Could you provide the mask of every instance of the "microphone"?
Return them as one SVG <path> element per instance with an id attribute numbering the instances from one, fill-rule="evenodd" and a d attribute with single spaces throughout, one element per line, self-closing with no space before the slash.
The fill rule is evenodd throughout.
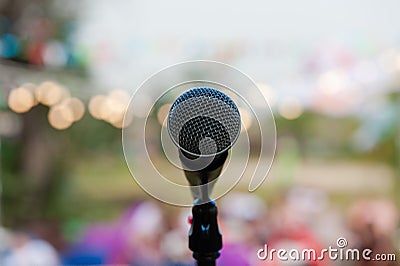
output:
<path id="1" fill-rule="evenodd" d="M 201 87 L 190 89 L 177 98 L 172 105 L 168 115 L 167 125 L 169 134 L 173 142 L 179 149 L 179 155 L 181 162 L 184 167 L 185 176 L 191 186 L 196 186 L 205 185 L 214 180 L 219 176 L 228 155 L 228 151 L 236 141 L 240 133 L 241 123 L 240 113 L 236 105 L 231 98 L 224 93 L 214 88 Z M 192 189 L 193 197 L 202 201 L 209 200 L 208 191 Z"/>
<path id="2" fill-rule="evenodd" d="M 222 237 L 218 225 L 216 203 L 209 198 L 209 193 L 214 183 L 209 183 L 219 176 L 228 155 L 228 151 L 236 141 L 240 133 L 241 121 L 239 110 L 231 98 L 219 90 L 212 88 L 201 87 L 190 89 L 177 98 L 172 105 L 168 115 L 167 125 L 169 134 L 173 142 L 179 149 L 179 156 L 184 169 L 185 176 L 191 186 L 192 194 L 195 200 L 192 210 L 192 223 L 189 235 L 189 249 L 193 251 L 193 256 L 197 262 L 197 266 L 214 266 L 222 248 Z"/>

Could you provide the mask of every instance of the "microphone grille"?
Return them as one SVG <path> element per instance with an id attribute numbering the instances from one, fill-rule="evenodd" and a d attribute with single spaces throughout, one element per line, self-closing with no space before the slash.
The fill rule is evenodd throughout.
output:
<path id="1" fill-rule="evenodd" d="M 229 96 L 218 90 L 213 88 L 205 88 L 194 88 L 187 91 L 177 98 L 171 107 L 168 117 L 168 131 L 174 143 L 181 149 L 190 154 L 198 156 L 202 155 L 207 156 L 216 155 L 229 149 L 234 143 L 239 136 L 241 125 L 240 114 L 236 105 Z"/>

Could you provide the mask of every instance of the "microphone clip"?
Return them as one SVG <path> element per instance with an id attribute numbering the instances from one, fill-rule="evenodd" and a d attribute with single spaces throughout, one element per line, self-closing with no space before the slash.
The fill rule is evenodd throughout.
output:
<path id="1" fill-rule="evenodd" d="M 193 217 L 192 224 L 189 234 L 189 247 L 193 252 L 193 256 L 196 260 L 198 266 L 215 265 L 215 261 L 220 255 L 220 251 L 222 248 L 222 236 L 219 229 L 217 221 L 217 207 L 214 201 L 210 201 L 203 204 L 199 204 L 196 202 L 192 209 L 192 213 Z"/>

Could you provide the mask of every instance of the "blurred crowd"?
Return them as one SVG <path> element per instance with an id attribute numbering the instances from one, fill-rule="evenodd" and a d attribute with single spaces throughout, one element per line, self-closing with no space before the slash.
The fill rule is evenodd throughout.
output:
<path id="1" fill-rule="evenodd" d="M 348 241 L 348 248 L 371 249 L 374 253 L 395 254 L 398 258 L 399 233 L 398 229 L 399 217 L 398 209 L 392 201 L 382 198 L 370 198 L 360 199 L 348 205 L 344 213 L 331 204 L 328 195 L 319 190 L 307 188 L 293 188 L 267 204 L 263 199 L 254 194 L 233 192 L 217 201 L 219 209 L 219 222 L 224 241 L 224 245 L 217 266 L 304 265 L 314 266 L 323 265 L 398 265 L 396 261 L 377 262 L 373 261 L 332 261 L 326 256 L 324 260 L 306 261 L 298 261 L 260 260 L 256 252 L 267 244 L 270 249 L 313 249 L 320 251 L 328 246 L 337 247 L 336 239 L 343 237 Z M 65 245 L 58 245 L 56 236 L 42 233 L 38 230 L 24 228 L 0 229 L 0 264 L 6 266 L 33 265 L 37 266 L 66 265 L 128 265 L 137 266 L 146 265 L 162 266 L 195 265 L 187 246 L 191 212 L 189 208 L 177 208 L 153 201 L 141 201 L 135 203 L 114 222 L 89 224 L 84 228 L 77 239 Z"/>

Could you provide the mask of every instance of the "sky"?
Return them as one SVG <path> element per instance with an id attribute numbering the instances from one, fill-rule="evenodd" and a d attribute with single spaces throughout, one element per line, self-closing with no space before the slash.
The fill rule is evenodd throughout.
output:
<path id="1" fill-rule="evenodd" d="M 135 90 L 146 78 L 165 67 L 184 61 L 196 59 L 205 59 L 221 61 L 235 66 L 251 77 L 257 82 L 270 85 L 282 94 L 292 93 L 302 95 L 307 91 L 315 89 L 314 76 L 307 76 L 305 72 L 309 63 L 317 59 L 319 67 L 313 74 L 318 75 L 339 67 L 336 59 L 344 54 L 361 65 L 365 73 L 378 72 L 374 65 L 385 52 L 400 46 L 400 28 L 399 3 L 395 0 L 372 1 L 348 0 L 325 1 L 317 0 L 291 1 L 286 0 L 276 1 L 249 0 L 236 2 L 225 0 L 184 1 L 172 0 L 166 1 L 110 0 L 83 0 L 79 12 L 79 27 L 76 36 L 76 41 L 90 51 L 93 61 L 91 73 L 97 90 L 106 91 L 117 87 L 129 90 Z M 385 84 L 379 81 L 379 87 Z"/>

